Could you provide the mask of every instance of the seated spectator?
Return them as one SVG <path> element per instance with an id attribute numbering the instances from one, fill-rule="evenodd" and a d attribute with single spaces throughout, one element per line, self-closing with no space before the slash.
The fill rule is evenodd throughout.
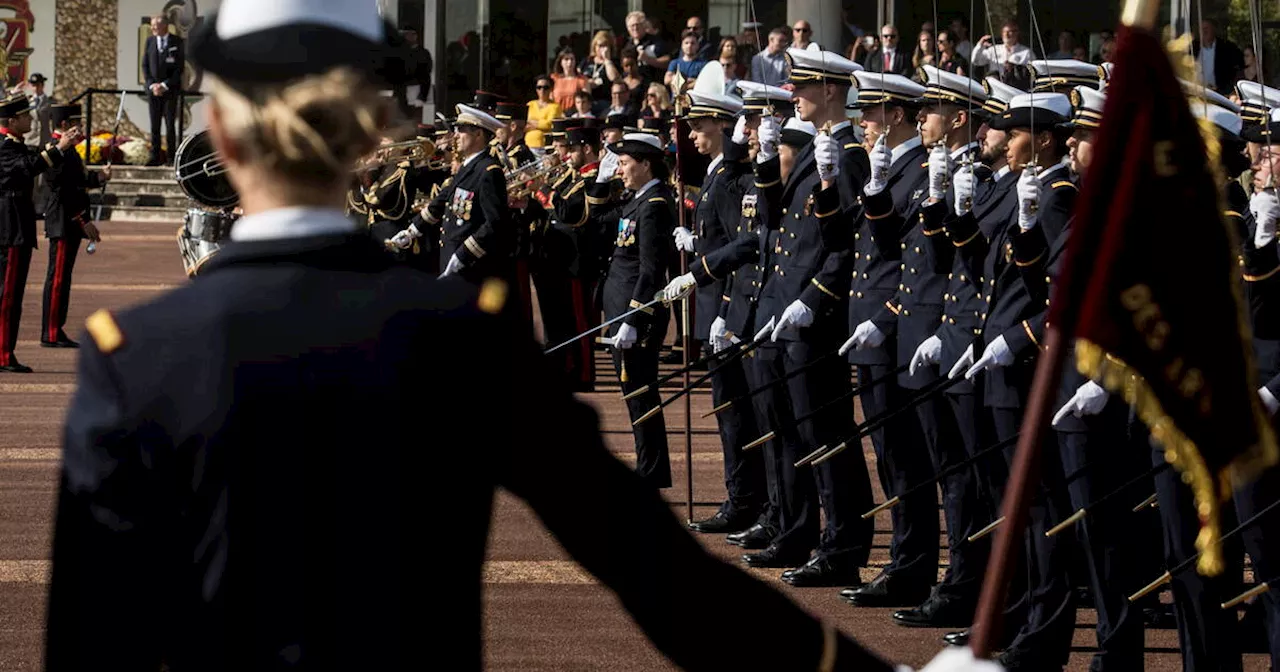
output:
<path id="1" fill-rule="evenodd" d="M 649 87 L 641 114 L 641 128 L 655 128 L 664 131 L 673 114 L 671 101 L 667 88 L 656 82 L 652 82 Z"/>
<path id="2" fill-rule="evenodd" d="M 576 56 L 571 48 L 565 48 L 558 53 L 555 64 L 555 71 L 551 76 L 554 82 L 553 98 L 562 110 L 571 110 L 574 106 L 574 97 L 577 92 L 587 88 L 587 79 L 578 72 Z"/>
<path id="3" fill-rule="evenodd" d="M 695 79 L 707 62 L 698 58 L 698 38 L 696 34 L 687 31 L 682 39 L 680 58 L 671 60 L 664 80 L 667 86 L 671 86 L 677 72 L 686 80 Z"/>
<path id="4" fill-rule="evenodd" d="M 554 84 L 552 78 L 544 75 L 536 79 L 536 85 L 537 99 L 529 102 L 528 107 L 525 141 L 526 145 L 531 148 L 543 148 L 545 142 L 544 133 L 552 129 L 552 120 L 562 116 L 560 107 L 552 98 Z"/>
<path id="5" fill-rule="evenodd" d="M 592 101 L 591 94 L 584 90 L 580 90 L 575 95 L 574 99 L 575 103 L 573 111 L 567 116 L 574 118 L 594 118 L 595 116 L 592 112 Z"/>

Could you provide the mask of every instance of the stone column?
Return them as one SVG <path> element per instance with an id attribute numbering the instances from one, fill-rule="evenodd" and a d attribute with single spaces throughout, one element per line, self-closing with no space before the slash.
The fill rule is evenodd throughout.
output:
<path id="1" fill-rule="evenodd" d="M 826 50 L 838 53 L 842 52 L 844 37 L 844 31 L 841 13 L 841 2 L 837 0 L 787 0 L 787 25 L 792 26 L 796 20 L 805 19 L 810 23 L 813 29 L 812 40 L 817 42 Z"/>

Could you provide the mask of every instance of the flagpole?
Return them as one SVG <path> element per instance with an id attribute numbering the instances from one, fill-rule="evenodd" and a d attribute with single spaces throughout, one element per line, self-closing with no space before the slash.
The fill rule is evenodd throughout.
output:
<path id="1" fill-rule="evenodd" d="M 1075 311 L 1064 311 L 1061 321 L 1046 327 L 1045 348 L 1038 361 L 1001 509 L 1004 522 L 996 532 L 991 558 L 988 564 L 969 644 L 975 658 L 988 658 L 997 641 L 1007 595 L 1009 580 L 1027 521 L 1032 490 L 1039 481 L 1041 453 L 1040 446 L 1053 410 L 1067 350 L 1063 343 L 1063 334 L 1073 334 L 1075 329 Z M 1120 20 L 1124 25 L 1139 29 L 1154 30 L 1159 0 L 1126 0 Z"/>

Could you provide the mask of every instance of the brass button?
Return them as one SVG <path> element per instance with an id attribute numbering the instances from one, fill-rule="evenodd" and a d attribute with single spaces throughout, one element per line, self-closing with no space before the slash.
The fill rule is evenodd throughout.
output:
<path id="1" fill-rule="evenodd" d="M 917 274 L 917 270 L 914 268 L 912 268 L 908 271 L 912 274 Z"/>
<path id="2" fill-rule="evenodd" d="M 980 319 L 985 320 L 987 316 L 984 312 L 983 314 L 980 315 Z"/>
<path id="3" fill-rule="evenodd" d="M 867 279 L 868 278 L 868 274 L 864 272 L 863 274 L 862 272 L 862 277 L 863 279 Z"/>
<path id="4" fill-rule="evenodd" d="M 898 288 L 899 290 L 903 290 L 905 288 L 904 284 L 899 283 Z"/>
<path id="5" fill-rule="evenodd" d="M 903 309 L 902 312 L 903 315 L 907 316 L 911 315 L 910 314 L 909 310 L 905 309 Z"/>
<path id="6" fill-rule="evenodd" d="M 949 300 L 951 299 L 950 294 L 946 293 L 944 293 L 944 301 Z"/>
<path id="7" fill-rule="evenodd" d="M 860 238 L 860 233 L 855 233 L 855 240 L 859 240 Z"/>
<path id="8" fill-rule="evenodd" d="M 780 270 L 780 265 L 775 264 L 774 269 L 775 273 L 776 272 Z"/>
<path id="9" fill-rule="evenodd" d="M 788 209 L 784 207 L 782 211 L 782 212 L 784 215 L 788 213 Z"/>
<path id="10" fill-rule="evenodd" d="M 907 246 L 906 245 L 905 243 L 901 243 L 900 245 L 901 249 L 905 250 Z"/>
<path id="11" fill-rule="evenodd" d="M 918 247 L 914 247 L 914 252 L 918 254 L 921 253 L 921 248 L 917 246 Z"/>
<path id="12" fill-rule="evenodd" d="M 780 228 L 780 232 L 785 234 L 786 230 L 785 226 L 781 227 Z"/>
<path id="13" fill-rule="evenodd" d="M 956 324 L 956 320 L 953 318 L 949 318 L 949 324 L 954 325 Z"/>
<path id="14" fill-rule="evenodd" d="M 797 238 L 796 237 L 796 234 L 794 233 L 788 233 L 789 236 L 793 239 Z"/>
<path id="15" fill-rule="evenodd" d="M 860 253 L 856 252 L 855 253 L 855 259 L 859 259 L 861 257 Z"/>
<path id="16" fill-rule="evenodd" d="M 947 277 L 948 277 L 948 280 L 952 280 L 953 278 L 954 273 L 949 273 Z M 964 279 L 962 275 L 961 278 L 962 281 Z"/>
<path id="17" fill-rule="evenodd" d="M 905 270 L 905 264 L 900 264 L 900 270 Z"/>
<path id="18" fill-rule="evenodd" d="M 800 214 L 798 213 L 794 213 L 793 216 L 796 220 L 800 219 Z"/>
<path id="19" fill-rule="evenodd" d="M 856 298 L 863 298 L 863 293 L 859 291 L 860 292 L 856 292 Z"/>
<path id="20" fill-rule="evenodd" d="M 910 287 L 906 287 L 905 290 L 907 294 L 911 294 L 912 292 L 911 288 Z"/>
<path id="21" fill-rule="evenodd" d="M 855 296 L 854 295 L 854 291 L 850 290 L 849 295 L 851 297 Z"/>
<path id="22" fill-rule="evenodd" d="M 784 256 L 791 256 L 790 252 L 791 251 L 787 250 L 783 252 Z"/>
<path id="23" fill-rule="evenodd" d="M 778 273 L 780 276 L 785 277 L 785 271 L 781 270 L 779 270 Z"/>

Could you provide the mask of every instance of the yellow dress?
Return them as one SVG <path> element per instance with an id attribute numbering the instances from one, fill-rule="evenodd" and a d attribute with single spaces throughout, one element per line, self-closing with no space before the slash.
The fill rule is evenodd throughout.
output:
<path id="1" fill-rule="evenodd" d="M 544 104 L 536 100 L 528 102 L 528 108 L 525 144 L 531 148 L 541 148 L 545 145 L 544 132 L 551 130 L 552 126 L 551 121 L 562 116 L 560 106 L 553 102 Z"/>

